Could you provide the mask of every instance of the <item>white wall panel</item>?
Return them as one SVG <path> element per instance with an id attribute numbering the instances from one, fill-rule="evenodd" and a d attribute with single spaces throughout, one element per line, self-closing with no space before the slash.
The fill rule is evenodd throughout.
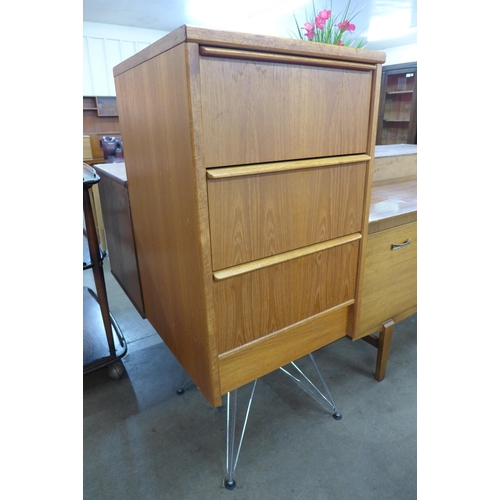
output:
<path id="1" fill-rule="evenodd" d="M 121 40 L 121 52 L 123 60 L 124 60 L 130 57 L 138 51 L 136 47 L 136 42 L 132 41 Z"/>
<path id="2" fill-rule="evenodd" d="M 121 54 L 121 47 L 120 40 L 106 39 L 105 43 L 106 59 L 107 76 L 108 94 L 105 95 L 116 95 L 113 72 L 113 67 L 120 63 L 123 60 Z"/>
<path id="3" fill-rule="evenodd" d="M 167 34 L 166 32 L 106 24 L 83 22 L 83 95 L 116 96 L 113 73 L 113 67 Z"/>
<path id="4" fill-rule="evenodd" d="M 111 95 L 115 94 L 109 94 L 109 89 L 107 79 L 107 68 L 105 44 L 105 39 L 99 38 L 87 37 L 87 42 L 91 67 L 93 94 L 102 96 Z M 84 95 L 87 95 L 85 89 L 84 90 Z"/>
<path id="5" fill-rule="evenodd" d="M 91 64 L 88 46 L 88 41 L 87 37 L 83 37 L 83 42 L 83 95 L 94 95 L 92 73 Z"/>

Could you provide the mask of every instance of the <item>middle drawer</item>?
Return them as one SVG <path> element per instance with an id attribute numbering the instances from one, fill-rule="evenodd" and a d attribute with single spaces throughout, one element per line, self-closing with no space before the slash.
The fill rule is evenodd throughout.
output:
<path id="1" fill-rule="evenodd" d="M 361 231 L 364 193 L 368 158 L 365 154 L 357 157 L 344 157 L 345 161 L 341 162 L 337 159 L 330 159 L 332 164 L 321 166 L 316 165 L 328 163 L 328 159 L 311 160 L 306 168 L 300 168 L 308 162 L 275 164 L 276 170 L 268 172 L 265 164 L 253 167 L 238 167 L 208 170 L 208 195 L 212 258 L 212 265 L 214 271 Z"/>

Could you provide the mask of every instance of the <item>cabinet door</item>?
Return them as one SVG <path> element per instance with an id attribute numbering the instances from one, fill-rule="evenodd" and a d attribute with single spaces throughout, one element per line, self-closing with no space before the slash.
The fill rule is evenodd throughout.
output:
<path id="1" fill-rule="evenodd" d="M 276 61 L 272 62 L 200 56 L 200 63 L 204 158 L 206 167 L 224 166 L 363 153 L 367 152 L 373 70 L 373 66 L 366 65 L 366 70 L 346 67 L 323 67 Z"/>
<path id="2" fill-rule="evenodd" d="M 414 222 L 369 235 L 367 241 L 361 307 L 361 314 L 359 328 L 359 336 L 370 334 L 380 330 L 382 323 L 388 319 L 403 313 L 417 304 L 417 223 Z"/>

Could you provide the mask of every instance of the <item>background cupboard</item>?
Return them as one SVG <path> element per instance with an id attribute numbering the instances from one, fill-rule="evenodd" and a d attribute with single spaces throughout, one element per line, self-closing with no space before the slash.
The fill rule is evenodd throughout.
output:
<path id="1" fill-rule="evenodd" d="M 219 405 L 223 394 L 348 334 L 356 335 L 365 243 L 368 227 L 369 200 L 381 69 L 385 54 L 285 39 L 215 31 L 183 26 L 114 68 L 122 137 L 126 148 L 127 178 L 145 312 L 147 318 L 212 405 Z"/>

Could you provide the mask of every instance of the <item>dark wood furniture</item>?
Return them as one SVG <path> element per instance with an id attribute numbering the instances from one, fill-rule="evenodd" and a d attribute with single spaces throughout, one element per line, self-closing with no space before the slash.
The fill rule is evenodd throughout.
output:
<path id="1" fill-rule="evenodd" d="M 331 342 L 357 331 L 365 243 L 367 230 L 381 69 L 385 53 L 271 37 L 210 30 L 182 26 L 114 68 L 135 240 L 146 316 L 212 406 L 221 405 L 221 396 Z"/>
<path id="2" fill-rule="evenodd" d="M 383 66 L 382 71 L 382 80 L 376 142 L 377 145 L 396 144 L 417 144 L 417 62 Z"/>
<path id="3" fill-rule="evenodd" d="M 100 249 L 89 192 L 100 180 L 95 170 L 84 164 L 83 169 L 83 209 L 85 224 L 83 240 L 83 271 L 92 269 L 96 292 L 87 287 L 83 287 L 83 374 L 89 373 L 108 365 L 108 373 L 114 378 L 119 378 L 125 372 L 120 360 L 126 353 L 128 347 L 119 327 L 109 309 L 104 276 L 102 253 Z"/>
<path id="4" fill-rule="evenodd" d="M 93 166 L 101 178 L 99 185 L 100 199 L 111 272 L 140 314 L 144 319 L 145 315 L 137 259 L 134 234 L 131 215 L 126 172 L 124 163 L 109 163 L 107 164 L 97 164 Z"/>

